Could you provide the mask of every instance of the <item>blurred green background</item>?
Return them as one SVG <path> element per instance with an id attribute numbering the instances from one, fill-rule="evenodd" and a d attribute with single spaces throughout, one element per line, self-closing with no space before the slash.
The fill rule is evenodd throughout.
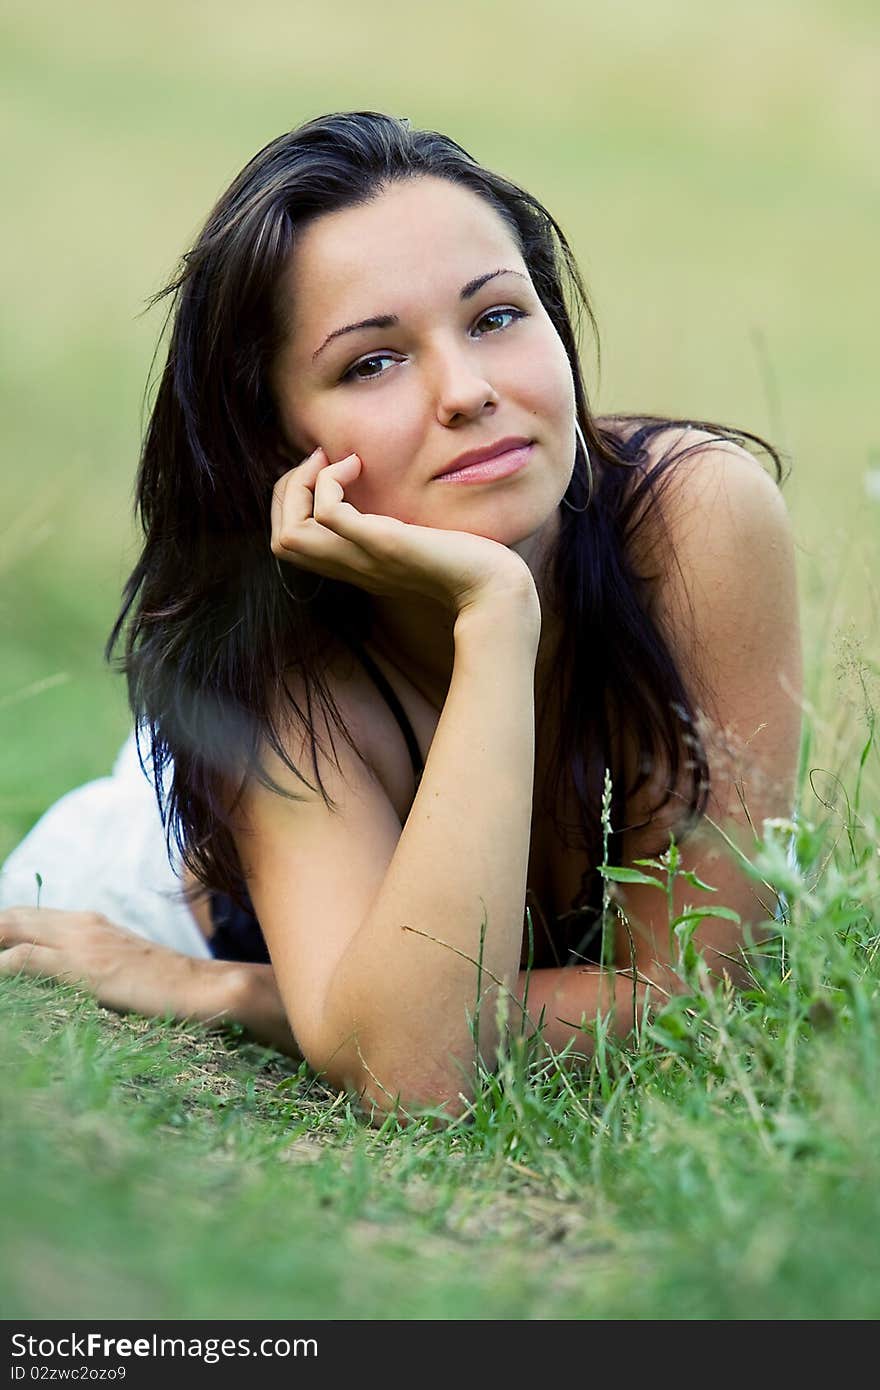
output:
<path id="1" fill-rule="evenodd" d="M 791 456 L 794 471 L 785 491 L 797 533 L 810 707 L 818 730 L 813 757 L 823 767 L 842 767 L 865 699 L 876 694 L 880 437 L 877 415 L 877 92 L 880 88 L 880 25 L 874 0 L 747 0 L 736 6 L 675 0 L 411 3 L 313 5 L 296 0 L 125 3 L 6 0 L 0 20 L 4 194 L 0 534 L 0 859 L 53 799 L 80 782 L 106 773 L 129 727 L 122 681 L 104 666 L 101 650 L 136 550 L 130 507 L 150 361 L 161 326 L 161 309 L 141 317 L 146 299 L 166 281 L 218 194 L 260 146 L 306 119 L 342 108 L 383 110 L 449 133 L 479 159 L 535 191 L 566 229 L 588 282 L 602 335 L 601 379 L 590 344 L 583 345 L 595 409 L 678 414 L 741 425 L 767 435 Z"/>

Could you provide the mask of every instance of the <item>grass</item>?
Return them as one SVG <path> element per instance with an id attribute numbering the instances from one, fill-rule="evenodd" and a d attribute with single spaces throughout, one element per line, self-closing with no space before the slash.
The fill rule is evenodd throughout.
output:
<path id="1" fill-rule="evenodd" d="M 691 989 L 660 1007 L 624 1045 L 598 1019 L 593 1059 L 537 1058 L 531 1039 L 521 1037 L 482 1082 L 467 1115 L 441 1128 L 430 1110 L 368 1130 L 343 1095 L 326 1092 L 309 1070 L 230 1033 L 111 1014 L 68 987 L 19 979 L 0 986 L 0 1183 L 13 1198 L 0 1213 L 0 1302 L 7 1317 L 421 1318 L 868 1319 L 880 1313 L 880 980 L 876 910 L 880 883 L 878 819 L 857 809 L 868 778 L 874 784 L 880 750 L 871 728 L 841 815 L 798 825 L 796 867 L 785 856 L 786 828 L 768 823 L 753 871 L 789 904 L 775 935 L 752 953 L 750 990 L 707 989 L 702 962 L 688 951 L 688 931 L 678 929 L 680 974 Z"/>
<path id="2" fill-rule="evenodd" d="M 702 8 L 676 0 L 634 6 L 548 4 L 539 35 L 525 0 L 476 7 L 447 0 L 426 50 L 422 11 L 392 0 L 379 12 L 342 0 L 326 16 L 287 0 L 196 7 L 159 0 L 137 13 L 100 0 L 71 16 L 52 0 L 32 0 L 2 17 L 7 189 L 0 336 L 0 860 L 55 797 L 108 769 L 129 725 L 123 696 L 100 657 L 135 546 L 128 512 L 147 370 L 159 322 L 138 317 L 227 180 L 270 137 L 323 110 L 384 108 L 448 133 L 541 196 L 566 228 L 592 289 L 603 334 L 603 372 L 589 377 L 597 410 L 654 410 L 722 420 L 769 433 L 795 460 L 786 493 L 798 536 L 808 697 L 798 790 L 800 872 L 793 877 L 774 833 L 757 864 L 769 884 L 787 892 L 791 918 L 754 962 L 754 987 L 742 995 L 706 994 L 679 934 L 691 987 L 622 1047 L 598 1023 L 594 1060 L 577 1068 L 535 1061 L 524 1042 L 484 1082 L 469 1115 L 445 1130 L 426 1118 L 373 1131 L 304 1069 L 233 1034 L 112 1014 L 65 986 L 0 980 L 0 1307 L 8 1318 L 873 1318 L 880 1302 L 880 1003 L 878 997 L 877 501 L 865 484 L 877 457 L 871 284 L 877 214 L 875 159 L 876 18 L 861 0 Z"/>

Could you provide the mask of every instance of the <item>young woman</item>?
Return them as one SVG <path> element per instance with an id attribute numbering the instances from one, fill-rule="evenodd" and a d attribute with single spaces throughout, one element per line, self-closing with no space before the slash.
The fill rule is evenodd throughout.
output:
<path id="1" fill-rule="evenodd" d="M 0 969 L 82 980 L 109 1007 L 200 1019 L 231 1018 L 377 1106 L 443 1104 L 455 1113 L 473 1087 L 475 1051 L 492 1067 L 506 1028 L 542 1026 L 546 1043 L 589 1048 L 588 1024 L 601 1008 L 623 1034 L 646 1001 L 673 989 L 666 896 L 651 884 L 625 883 L 615 895 L 613 961 L 601 961 L 603 788 L 611 776 L 609 863 L 628 866 L 679 841 L 682 866 L 718 891 L 677 879 L 673 909 L 724 904 L 742 918 L 704 917 L 696 939 L 711 970 L 741 981 L 743 932 L 773 914 L 742 867 L 765 818 L 791 814 L 800 731 L 801 659 L 792 537 L 776 454 L 756 436 L 701 422 L 590 413 L 569 306 L 593 319 L 566 237 L 536 198 L 478 163 L 449 138 L 373 112 L 316 118 L 270 144 L 250 162 L 219 201 L 174 284 L 174 330 L 143 449 L 136 495 L 145 541 L 107 651 L 124 641 L 122 664 L 157 791 L 137 772 L 79 790 L 55 808 L 54 833 L 105 896 L 22 907 L 23 867 L 64 880 L 40 826 L 11 858 L 0 918 Z M 167 877 L 182 863 L 190 907 L 168 901 L 165 928 L 155 928 L 160 860 Z M 139 826 L 151 849 L 127 865 L 122 847 Z M 743 446 L 745 440 L 771 453 L 776 482 Z M 170 848 L 160 854 L 159 801 Z"/>

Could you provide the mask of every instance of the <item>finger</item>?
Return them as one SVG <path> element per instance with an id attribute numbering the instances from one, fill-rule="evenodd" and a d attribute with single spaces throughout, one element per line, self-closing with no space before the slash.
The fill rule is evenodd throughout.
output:
<path id="1" fill-rule="evenodd" d="M 297 516 L 303 521 L 312 515 L 312 492 L 317 476 L 327 462 L 325 451 L 320 446 L 292 469 L 287 471 L 275 484 L 272 497 L 271 516 L 273 540 L 278 532 L 284 519 L 292 519 Z"/>
<path id="2" fill-rule="evenodd" d="M 321 470 L 315 482 L 313 497 L 313 515 L 315 520 L 338 531 L 340 519 L 350 523 L 362 514 L 353 505 L 345 500 L 345 490 L 361 474 L 362 462 L 357 454 L 352 454 Z"/>
<path id="3" fill-rule="evenodd" d="M 331 461 L 325 449 L 319 445 L 289 471 L 289 475 L 297 481 L 312 486 L 320 471 L 328 465 Z"/>
<path id="4" fill-rule="evenodd" d="M 276 557 L 329 574 L 334 570 L 345 578 L 345 571 L 363 562 L 363 556 L 339 544 L 340 539 L 357 543 L 365 536 L 362 514 L 344 499 L 344 489 L 357 475 L 361 467 L 360 457 L 354 454 L 320 469 L 312 491 L 292 475 L 285 475 L 284 488 L 277 487 L 273 499 L 275 506 L 271 547 Z"/>
<path id="5" fill-rule="evenodd" d="M 45 908 L 26 907 L 22 906 L 6 909 L 0 912 L 0 949 L 22 942 L 41 942 L 51 945 L 57 941 L 61 925 L 60 919 L 68 915 L 61 910 Z"/>
<path id="6" fill-rule="evenodd" d="M 320 495 L 325 499 L 323 514 L 327 520 L 331 503 L 338 503 L 344 495 L 341 479 L 349 483 L 360 469 L 360 460 L 355 454 L 333 463 L 326 462 L 326 452 L 320 449 L 278 480 L 273 490 L 271 513 L 271 546 L 273 553 L 284 559 L 283 551 L 297 551 L 299 540 L 314 530 L 320 523 L 315 512 L 315 500 L 318 495 L 318 485 L 322 488 Z"/>
<path id="7" fill-rule="evenodd" d="M 13 977 L 20 975 L 45 978 L 56 976 L 60 959 L 58 952 L 47 946 L 29 942 L 22 942 L 0 951 L 0 976 Z"/>

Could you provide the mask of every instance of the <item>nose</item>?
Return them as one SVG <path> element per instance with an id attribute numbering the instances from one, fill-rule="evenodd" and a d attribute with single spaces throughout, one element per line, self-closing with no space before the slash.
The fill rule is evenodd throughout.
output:
<path id="1" fill-rule="evenodd" d="M 498 393 L 472 359 L 468 360 L 468 351 L 451 345 L 444 350 L 438 349 L 435 359 L 435 392 L 438 421 L 447 426 L 479 416 L 487 406 L 495 407 L 500 399 Z"/>

